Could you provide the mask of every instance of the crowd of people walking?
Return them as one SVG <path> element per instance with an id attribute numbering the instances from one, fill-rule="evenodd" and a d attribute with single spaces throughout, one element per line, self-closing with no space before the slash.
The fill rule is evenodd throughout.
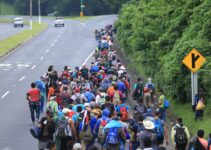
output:
<path id="1" fill-rule="evenodd" d="M 130 97 L 131 84 L 130 77 L 124 65 L 121 63 L 116 54 L 111 48 L 113 43 L 113 26 L 108 24 L 105 28 L 95 32 L 97 43 L 97 47 L 93 56 L 94 60 L 89 69 L 85 64 L 80 68 L 77 66 L 73 69 L 65 65 L 61 73 L 54 69 L 54 66 L 49 66 L 47 73 L 31 84 L 31 88 L 27 91 L 26 98 L 28 100 L 33 126 L 30 130 L 31 134 L 38 140 L 38 149 L 41 150 L 106 150 L 134 150 L 138 149 L 145 150 L 165 150 L 170 141 L 166 120 L 166 111 L 169 107 L 169 103 L 161 89 L 156 97 L 156 90 L 151 78 L 145 83 L 139 77 L 133 87 L 132 97 L 137 103 L 134 108 L 130 105 Z M 183 123 L 182 118 L 178 118 L 171 132 L 171 138 L 176 150 L 185 150 L 188 146 L 190 149 L 194 146 L 194 150 L 206 150 L 210 148 L 211 138 L 208 142 L 204 138 L 204 130 L 199 130 L 195 139 L 190 139 L 190 135 L 187 127 Z"/>

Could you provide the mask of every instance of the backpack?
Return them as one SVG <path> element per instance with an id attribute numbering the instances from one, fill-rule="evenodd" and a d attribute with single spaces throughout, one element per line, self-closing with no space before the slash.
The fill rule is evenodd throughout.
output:
<path id="1" fill-rule="evenodd" d="M 191 138 L 189 143 L 188 146 L 188 150 L 195 150 L 195 144 L 197 140 L 197 139 L 198 138 L 195 137 Z"/>
<path id="2" fill-rule="evenodd" d="M 146 93 L 150 91 L 150 90 L 146 85 L 144 88 L 144 93 Z"/>
<path id="3" fill-rule="evenodd" d="M 64 120 L 66 121 L 59 120 L 59 127 L 57 128 L 56 135 L 58 138 L 64 138 L 68 136 L 72 136 L 71 130 L 68 123 L 69 119 Z"/>
<path id="4" fill-rule="evenodd" d="M 120 106 L 120 111 L 122 115 L 121 120 L 124 122 L 128 120 L 128 112 L 126 108 L 126 106 Z"/>
<path id="5" fill-rule="evenodd" d="M 164 100 L 164 108 L 166 109 L 170 107 L 170 103 L 169 100 L 165 99 Z"/>
<path id="6" fill-rule="evenodd" d="M 102 106 L 105 102 L 105 95 L 103 95 L 99 94 L 100 97 L 99 102 L 100 106 Z"/>
<path id="7" fill-rule="evenodd" d="M 118 91 L 114 91 L 113 101 L 115 105 L 118 105 L 120 101 L 120 95 Z"/>
<path id="8" fill-rule="evenodd" d="M 93 140 L 93 136 L 90 125 L 88 124 L 90 123 L 86 124 L 85 124 L 82 130 L 79 134 L 80 139 L 87 143 L 91 142 Z"/>
<path id="9" fill-rule="evenodd" d="M 143 105 L 139 104 L 137 104 L 135 110 L 136 108 L 136 113 L 139 113 L 137 114 L 142 113 L 142 115 L 145 111 L 145 107 Z"/>
<path id="10" fill-rule="evenodd" d="M 178 146 L 179 145 L 187 144 L 187 136 L 185 132 L 185 127 L 184 126 L 180 127 L 179 126 L 175 126 L 175 129 L 174 130 L 176 131 L 175 136 L 175 142 Z"/>
<path id="11" fill-rule="evenodd" d="M 38 138 L 41 132 L 41 128 L 37 127 L 39 126 L 34 125 L 30 128 L 30 132 L 31 134 L 34 138 Z"/>
<path id="12" fill-rule="evenodd" d="M 108 118 L 105 119 L 107 120 L 103 120 L 101 117 L 101 120 L 98 132 L 98 138 L 101 139 L 103 135 L 103 130 L 106 125 L 108 122 Z"/>
<path id="13" fill-rule="evenodd" d="M 106 138 L 106 143 L 111 144 L 117 144 L 119 142 L 118 137 L 118 128 L 114 127 L 115 128 L 110 128 Z"/>
<path id="14" fill-rule="evenodd" d="M 137 83 L 137 85 L 135 89 L 135 92 L 136 96 L 142 96 L 143 94 L 143 83 Z"/>
<path id="15" fill-rule="evenodd" d="M 155 133 L 159 139 L 160 136 L 161 137 L 165 136 L 164 135 L 164 131 L 163 126 L 160 119 L 155 119 L 157 120 L 153 120 L 153 122 L 155 126 L 154 131 L 155 129 Z"/>

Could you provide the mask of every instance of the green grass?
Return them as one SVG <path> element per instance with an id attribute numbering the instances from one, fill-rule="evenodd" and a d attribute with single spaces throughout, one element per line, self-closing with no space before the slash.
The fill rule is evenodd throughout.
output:
<path id="1" fill-rule="evenodd" d="M 189 129 L 192 135 L 196 135 L 197 131 L 197 130 L 202 129 L 205 131 L 206 135 L 207 138 L 208 136 L 208 134 L 211 133 L 211 106 L 207 105 L 204 107 L 206 107 L 204 111 L 204 117 L 203 121 L 199 121 L 195 122 L 194 117 L 195 114 L 192 112 L 192 108 L 191 103 L 183 104 L 179 104 L 175 102 L 171 102 L 171 110 L 174 115 L 178 116 L 183 118 L 184 122 L 184 123 Z"/>
<path id="2" fill-rule="evenodd" d="M 33 30 L 27 29 L 19 33 L 18 33 L 15 35 L 0 41 L 0 56 L 1 56 L 7 53 L 14 48 L 21 44 L 25 41 L 31 38 L 42 31 L 46 28 L 47 28 L 48 25 L 46 23 L 42 23 L 40 26 L 39 23 L 35 22 L 33 22 Z M 26 24 L 28 24 L 27 22 Z"/>
<path id="3" fill-rule="evenodd" d="M 0 18 L 0 23 L 12 23 L 14 21 L 12 19 L 8 18 Z"/>

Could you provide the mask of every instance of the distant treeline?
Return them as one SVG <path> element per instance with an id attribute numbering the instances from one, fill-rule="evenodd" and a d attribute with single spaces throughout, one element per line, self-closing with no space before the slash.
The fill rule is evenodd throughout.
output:
<path id="1" fill-rule="evenodd" d="M 42 15 L 54 14 L 63 16 L 78 15 L 79 15 L 81 2 L 80 0 L 39 0 L 41 1 L 41 5 Z M 85 5 L 84 11 L 85 15 L 94 15 L 113 14 L 117 14 L 120 9 L 123 3 L 130 1 L 131 0 L 83 0 L 83 4 Z M 28 15 L 29 13 L 29 0 L 1 0 L 1 2 L 4 2 L 10 5 L 11 5 L 16 12 L 21 15 Z M 33 14 L 36 15 L 38 14 L 38 0 L 32 0 L 33 2 Z"/>

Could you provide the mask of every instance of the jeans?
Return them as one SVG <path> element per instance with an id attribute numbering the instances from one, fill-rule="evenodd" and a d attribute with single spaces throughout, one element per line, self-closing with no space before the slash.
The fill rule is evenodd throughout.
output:
<path id="1" fill-rule="evenodd" d="M 203 110 L 196 110 L 195 113 L 195 120 L 199 119 L 202 120 L 203 118 Z"/>
<path id="2" fill-rule="evenodd" d="M 36 113 L 36 119 L 40 120 L 39 119 L 40 113 L 40 106 L 39 102 L 30 102 L 29 105 L 30 110 L 31 114 L 31 118 L 32 122 L 35 122 L 35 114 L 33 113 Z"/>
<path id="3" fill-rule="evenodd" d="M 161 112 L 160 119 L 166 121 L 166 113 L 164 108 L 159 108 L 160 114 Z"/>
<path id="4" fill-rule="evenodd" d="M 40 113 L 42 113 L 44 108 L 44 103 L 45 97 L 41 95 L 40 100 Z"/>

